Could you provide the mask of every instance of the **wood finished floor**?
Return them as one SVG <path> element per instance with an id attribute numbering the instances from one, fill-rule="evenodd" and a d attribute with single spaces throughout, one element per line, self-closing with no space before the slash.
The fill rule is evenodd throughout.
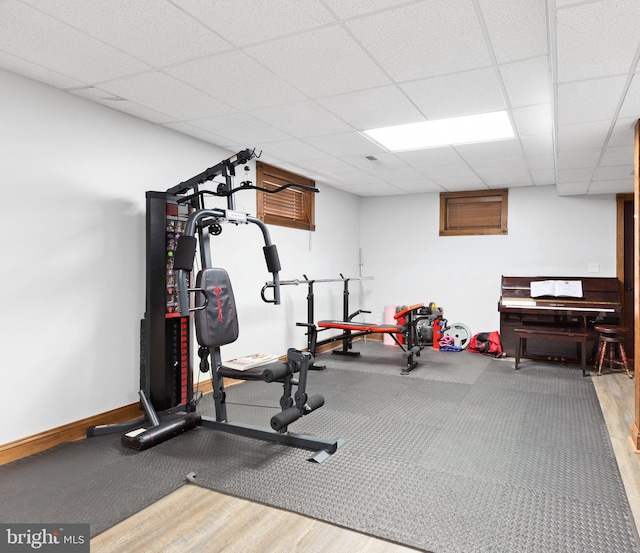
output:
<path id="1" fill-rule="evenodd" d="M 325 553 L 404 553 L 416 550 L 299 515 L 204 489 L 194 485 L 187 485 L 91 540 L 91 553 L 161 553 L 199 553 L 204 552 L 223 553 L 279 553 L 299 551 Z M 640 531 L 640 455 L 634 453 L 629 439 L 634 407 L 634 382 L 622 373 L 604 374 L 599 377 L 592 373 L 592 378 L 604 415 L 636 525 Z"/>

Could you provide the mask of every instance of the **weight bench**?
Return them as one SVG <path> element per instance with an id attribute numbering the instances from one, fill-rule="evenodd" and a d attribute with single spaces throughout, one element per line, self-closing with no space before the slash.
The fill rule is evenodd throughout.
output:
<path id="1" fill-rule="evenodd" d="M 527 339 L 533 337 L 543 338 L 551 341 L 562 342 L 573 342 L 577 344 L 579 350 L 578 354 L 581 361 L 582 376 L 586 378 L 586 349 L 587 333 L 582 331 L 572 329 L 544 328 L 527 327 L 525 328 L 515 328 L 514 331 L 518 339 L 516 349 L 515 366 L 515 370 L 518 370 L 521 357 L 526 357 L 526 351 Z"/>
<path id="2" fill-rule="evenodd" d="M 333 350 L 333 354 L 359 356 L 361 352 L 351 352 L 353 338 L 374 334 L 388 334 L 403 351 L 403 358 L 407 360 L 406 367 L 402 369 L 401 374 L 406 375 L 418 365 L 413 356 L 419 356 L 422 347 L 418 345 L 416 329 L 416 324 L 420 318 L 416 317 L 417 311 L 425 305 L 421 303 L 405 307 L 394 315 L 394 319 L 400 324 L 376 324 L 352 321 L 324 320 L 318 321 L 317 325 L 298 323 L 298 326 L 307 326 L 313 334 L 311 342 L 311 349 L 314 356 L 317 346 L 339 341 L 343 342 L 342 350 Z M 317 342 L 317 332 L 330 329 L 342 330 L 341 334 Z M 398 334 L 406 339 L 406 344 L 403 344 L 398 338 Z M 358 315 L 361 311 L 356 311 L 351 317 Z"/>

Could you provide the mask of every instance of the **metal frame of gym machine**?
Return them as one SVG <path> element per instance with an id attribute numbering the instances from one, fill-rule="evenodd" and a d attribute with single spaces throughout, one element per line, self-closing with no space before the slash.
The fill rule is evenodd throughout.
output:
<path id="1" fill-rule="evenodd" d="M 177 269 L 175 282 L 170 284 L 167 273 L 168 259 L 180 256 L 176 234 L 184 237 L 197 235 L 203 268 L 212 266 L 209 243 L 210 235 L 222 232 L 221 223 L 229 222 L 235 225 L 253 223 L 259 227 L 264 238 L 267 263 L 277 255 L 267 227 L 261 220 L 235 210 L 234 194 L 241 190 L 260 190 L 266 193 L 277 193 L 290 187 L 306 189 L 317 193 L 317 189 L 293 183 L 271 190 L 252 185 L 249 181 L 243 181 L 239 187 L 234 187 L 235 167 L 257 157 L 254 150 L 246 149 L 193 177 L 163 192 L 147 192 L 146 238 L 147 242 L 146 267 L 147 290 L 145 315 L 141 325 L 140 403 L 146 417 L 123 423 L 90 427 L 87 431 L 88 437 L 134 430 L 149 422 L 143 447 L 135 446 L 123 435 L 123 444 L 142 449 L 156 445 L 198 425 L 235 434 L 317 451 L 309 460 L 321 462 L 345 443 L 343 439 L 327 440 L 310 436 L 269 429 L 226 420 L 226 409 L 216 396 L 216 419 L 194 413 L 201 393 L 194 393 L 191 359 L 190 302 L 188 295 L 192 270 Z M 204 209 L 203 194 L 227 198 L 227 208 Z M 268 303 L 280 304 L 279 267 L 272 272 L 274 299 L 261 298 Z M 218 183 L 217 191 L 200 190 L 200 185 L 221 175 L 226 182 Z M 215 388 L 223 383 L 214 368 L 222 363 L 220 359 L 213 359 L 212 379 Z"/>

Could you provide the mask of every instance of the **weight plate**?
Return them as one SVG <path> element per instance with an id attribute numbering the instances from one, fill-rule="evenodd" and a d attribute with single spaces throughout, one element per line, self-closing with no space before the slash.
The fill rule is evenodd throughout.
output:
<path id="1" fill-rule="evenodd" d="M 448 326 L 443 332 L 443 336 L 450 336 L 454 338 L 454 345 L 466 349 L 469 343 L 472 336 L 470 329 L 465 325 L 461 323 L 455 323 Z"/>

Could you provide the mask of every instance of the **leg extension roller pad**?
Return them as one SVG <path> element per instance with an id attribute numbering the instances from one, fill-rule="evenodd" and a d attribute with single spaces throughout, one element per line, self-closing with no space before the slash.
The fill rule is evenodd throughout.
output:
<path id="1" fill-rule="evenodd" d="M 273 416 L 270 422 L 272 429 L 278 431 L 292 423 L 300 418 L 304 415 L 308 414 L 324 405 L 324 397 L 318 394 L 308 398 L 304 408 L 304 413 L 301 413 L 299 408 L 295 406 L 290 407 Z"/>

